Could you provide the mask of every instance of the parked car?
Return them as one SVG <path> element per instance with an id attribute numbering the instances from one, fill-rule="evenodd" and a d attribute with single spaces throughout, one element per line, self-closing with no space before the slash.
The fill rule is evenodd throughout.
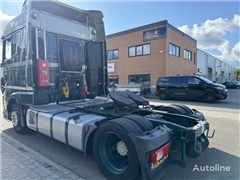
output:
<path id="1" fill-rule="evenodd" d="M 240 85 L 240 81 L 235 81 L 234 83 L 238 85 Z"/>
<path id="2" fill-rule="evenodd" d="M 234 82 L 224 82 L 223 85 L 226 86 L 227 89 L 240 89 L 240 84 L 238 84 Z"/>
<path id="3" fill-rule="evenodd" d="M 209 80 L 203 77 L 193 76 L 173 76 L 169 77 L 159 77 L 156 84 L 157 84 L 156 93 L 155 95 L 159 96 L 160 99 L 163 100 L 170 98 L 181 99 L 189 99 L 204 100 L 205 102 L 212 103 L 216 101 L 217 100 L 222 100 L 227 98 L 229 93 L 225 86 L 220 84 L 216 84 Z"/>

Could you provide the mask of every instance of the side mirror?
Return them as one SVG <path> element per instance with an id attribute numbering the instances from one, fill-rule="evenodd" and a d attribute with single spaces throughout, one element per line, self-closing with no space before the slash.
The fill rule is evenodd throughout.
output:
<path id="1" fill-rule="evenodd" d="M 200 82 L 199 83 L 200 86 L 204 86 L 204 84 L 202 81 Z"/>

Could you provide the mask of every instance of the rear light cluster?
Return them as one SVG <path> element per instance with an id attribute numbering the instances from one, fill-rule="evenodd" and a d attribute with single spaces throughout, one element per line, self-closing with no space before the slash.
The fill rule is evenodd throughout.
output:
<path id="1" fill-rule="evenodd" d="M 150 161 L 154 163 L 160 160 L 169 153 L 170 149 L 170 146 L 168 142 L 167 144 L 166 144 L 158 149 L 151 152 L 150 155 Z"/>
<path id="2" fill-rule="evenodd" d="M 80 87 L 80 93 L 81 97 L 85 97 L 86 95 L 86 88 L 85 84 L 82 84 Z"/>

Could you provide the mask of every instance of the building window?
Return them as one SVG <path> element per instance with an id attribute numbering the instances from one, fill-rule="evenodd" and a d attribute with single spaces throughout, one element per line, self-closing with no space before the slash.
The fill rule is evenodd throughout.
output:
<path id="1" fill-rule="evenodd" d="M 150 84 L 150 74 L 142 74 L 140 75 L 129 75 L 128 79 L 129 83 L 136 83 L 137 84 L 146 83 Z"/>
<path id="2" fill-rule="evenodd" d="M 143 45 L 143 54 L 146 55 L 150 54 L 150 44 L 147 44 Z"/>
<path id="3" fill-rule="evenodd" d="M 118 50 L 109 50 L 108 53 L 108 60 L 117 59 L 118 59 L 119 55 L 118 54 Z"/>
<path id="4" fill-rule="evenodd" d="M 150 44 L 143 44 L 145 45 L 140 45 L 129 47 L 129 57 L 140 56 L 145 55 L 149 55 L 150 53 Z"/>
<path id="5" fill-rule="evenodd" d="M 137 46 L 136 48 L 137 52 L 136 55 L 139 56 L 143 54 L 143 47 L 141 46 Z"/>
<path id="6" fill-rule="evenodd" d="M 131 57 L 135 56 L 135 47 L 129 47 L 129 57 Z"/>
<path id="7" fill-rule="evenodd" d="M 169 44 L 169 54 L 179 57 L 180 57 L 180 47 L 172 44 Z"/>
<path id="8" fill-rule="evenodd" d="M 184 59 L 191 60 L 192 60 L 192 52 L 184 49 Z"/>

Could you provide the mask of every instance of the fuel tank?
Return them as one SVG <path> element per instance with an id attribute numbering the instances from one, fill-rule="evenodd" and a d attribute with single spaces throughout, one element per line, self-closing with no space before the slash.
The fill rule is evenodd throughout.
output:
<path id="1" fill-rule="evenodd" d="M 51 105 L 49 106 L 40 106 L 28 109 L 27 112 L 27 126 L 31 129 L 50 137 L 75 148 L 83 151 L 84 149 L 85 140 L 88 128 L 87 126 L 101 120 L 105 119 L 106 117 L 92 114 L 87 114 L 83 112 L 76 111 L 74 108 L 57 105 Z"/>

